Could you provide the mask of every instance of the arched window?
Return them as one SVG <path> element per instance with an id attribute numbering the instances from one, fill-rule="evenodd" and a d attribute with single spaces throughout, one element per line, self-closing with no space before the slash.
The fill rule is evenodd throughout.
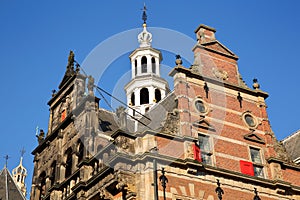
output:
<path id="1" fill-rule="evenodd" d="M 39 178 L 40 185 L 39 183 L 40 189 L 39 187 L 40 191 L 40 193 L 39 197 L 40 195 L 39 199 L 43 199 L 45 197 L 46 191 L 46 174 L 44 170 L 40 175 Z"/>
<path id="2" fill-rule="evenodd" d="M 84 154 L 84 146 L 82 142 L 80 140 L 78 150 L 78 163 L 79 163 L 83 160 Z"/>
<path id="3" fill-rule="evenodd" d="M 72 151 L 70 148 L 68 149 L 66 155 L 67 153 L 66 165 L 65 174 L 65 178 L 68 178 L 72 173 L 72 161 L 73 163 L 72 155 Z"/>
<path id="4" fill-rule="evenodd" d="M 151 60 L 152 66 L 152 73 L 156 73 L 156 66 L 155 59 L 153 56 Z"/>
<path id="5" fill-rule="evenodd" d="M 137 60 L 135 58 L 135 75 L 137 75 Z"/>
<path id="6" fill-rule="evenodd" d="M 142 73 L 147 73 L 147 60 L 146 56 L 143 56 L 141 60 L 142 68 Z"/>
<path id="7" fill-rule="evenodd" d="M 50 169 L 51 167 L 51 175 L 50 176 L 51 186 L 55 183 L 56 169 L 56 161 L 52 161 L 54 162 L 52 163 Z"/>
<path id="8" fill-rule="evenodd" d="M 161 99 L 161 93 L 159 89 L 155 89 L 155 96 L 156 102 L 159 102 Z"/>
<path id="9" fill-rule="evenodd" d="M 134 107 L 135 103 L 135 96 L 134 91 L 131 95 L 131 103 Z"/>
<path id="10" fill-rule="evenodd" d="M 141 106 L 143 104 L 148 104 L 149 102 L 149 92 L 147 88 L 142 88 L 140 92 L 140 102 Z"/>

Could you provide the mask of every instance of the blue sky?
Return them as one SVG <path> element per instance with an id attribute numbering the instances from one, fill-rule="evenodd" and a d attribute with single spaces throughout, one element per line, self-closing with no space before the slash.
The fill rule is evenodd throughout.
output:
<path id="1" fill-rule="evenodd" d="M 141 27 L 141 11 L 144 1 L 95 1 L 40 1 L 0 0 L 0 60 L 1 70 L 0 89 L 1 93 L 0 104 L 0 129 L 1 133 L 0 148 L 0 168 L 4 165 L 5 161 L 3 157 L 7 154 L 11 157 L 7 166 L 11 169 L 17 165 L 22 147 L 27 151 L 24 157 L 24 164 L 28 171 L 27 186 L 29 192 L 32 172 L 33 158 L 30 154 L 37 144 L 35 133 L 36 125 L 47 131 L 48 115 L 47 101 L 51 98 L 51 89 L 56 89 L 64 74 L 69 50 L 74 50 L 77 62 L 82 63 L 86 57 L 99 43 L 120 32 Z M 216 38 L 239 56 L 239 70 L 247 84 L 251 87 L 253 78 L 258 78 L 262 90 L 268 92 L 270 96 L 267 100 L 269 116 L 273 130 L 278 138 L 282 139 L 300 128 L 299 121 L 297 115 L 300 111 L 298 104 L 299 92 L 299 73 L 300 19 L 300 2 L 295 0 L 279 1 L 235 1 L 231 0 L 223 1 L 203 1 L 199 0 L 181 1 L 168 0 L 162 1 L 146 0 L 148 11 L 148 26 L 166 28 L 175 30 L 195 39 L 194 30 L 201 23 L 217 28 Z M 129 59 L 124 54 L 112 64 L 120 73 L 130 69 Z M 174 66 L 174 60 L 171 54 L 164 59 L 164 65 Z M 102 82 L 98 83 L 104 88 L 111 89 L 111 83 Z"/>

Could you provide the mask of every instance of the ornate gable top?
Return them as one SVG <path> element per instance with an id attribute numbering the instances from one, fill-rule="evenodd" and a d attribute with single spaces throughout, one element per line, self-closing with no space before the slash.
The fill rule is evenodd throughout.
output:
<path id="1" fill-rule="evenodd" d="M 67 65 L 65 74 L 59 86 L 59 89 L 61 89 L 66 82 L 75 74 L 74 65 L 75 60 L 74 59 L 75 55 L 73 51 L 70 51 L 68 59 L 68 63 Z"/>

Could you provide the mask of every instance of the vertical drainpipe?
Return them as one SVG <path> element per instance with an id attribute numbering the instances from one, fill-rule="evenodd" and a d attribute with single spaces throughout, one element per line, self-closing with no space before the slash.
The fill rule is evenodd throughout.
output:
<path id="1" fill-rule="evenodd" d="M 156 159 L 153 159 L 153 172 L 154 184 L 153 182 L 154 190 L 154 200 L 158 200 L 158 191 L 157 176 L 157 163 Z"/>

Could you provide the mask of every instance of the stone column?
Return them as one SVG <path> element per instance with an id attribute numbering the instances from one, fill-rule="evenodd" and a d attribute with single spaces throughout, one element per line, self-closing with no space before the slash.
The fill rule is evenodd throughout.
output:
<path id="1" fill-rule="evenodd" d="M 152 71 L 152 67 L 151 56 L 150 55 L 146 55 L 147 61 L 147 73 L 151 73 Z"/>
<path id="2" fill-rule="evenodd" d="M 133 60 L 135 59 L 131 60 L 132 74 L 132 80 L 135 76 L 135 60 Z"/>
<path id="3" fill-rule="evenodd" d="M 159 77 L 160 75 L 160 71 L 159 64 L 160 66 L 159 59 L 160 58 L 155 58 L 156 69 L 156 73 Z"/>
<path id="4" fill-rule="evenodd" d="M 166 90 L 164 89 L 159 91 L 161 92 L 161 99 L 163 99 L 166 95 Z"/>
<path id="5" fill-rule="evenodd" d="M 141 75 L 141 57 L 139 56 L 135 59 L 137 59 L 137 76 Z"/>
<path id="6" fill-rule="evenodd" d="M 53 116 L 53 109 L 50 108 L 50 113 L 48 125 L 48 130 L 47 135 L 50 134 L 51 134 L 52 130 L 51 132 L 52 128 Z"/>
<path id="7" fill-rule="evenodd" d="M 140 105 L 140 88 L 136 88 L 134 91 L 135 97 L 135 105 L 138 106 Z"/>
<path id="8" fill-rule="evenodd" d="M 149 87 L 147 87 L 149 92 L 149 104 L 151 105 L 155 102 L 153 101 L 155 98 L 155 90 L 153 86 Z"/>
<path id="9" fill-rule="evenodd" d="M 72 157 L 72 162 L 73 160 L 72 165 L 72 173 L 77 169 L 78 159 L 78 155 L 77 157 L 76 152 L 73 152 Z"/>

